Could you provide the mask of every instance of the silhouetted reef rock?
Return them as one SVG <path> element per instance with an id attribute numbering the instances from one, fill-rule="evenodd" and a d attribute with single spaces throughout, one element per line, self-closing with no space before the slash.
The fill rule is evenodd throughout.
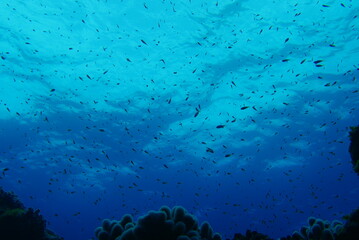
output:
<path id="1" fill-rule="evenodd" d="M 266 235 L 259 233 L 255 231 L 247 230 L 245 235 L 239 234 L 241 233 L 236 233 L 234 236 L 233 240 L 273 240 L 273 239 Z"/>
<path id="2" fill-rule="evenodd" d="M 64 239 L 58 236 L 57 236 L 51 231 L 46 229 L 46 222 L 40 214 L 40 210 L 35 210 L 31 208 L 26 209 L 13 193 L 9 193 L 4 191 L 0 187 L 0 231 L 2 240 L 60 240 Z"/>
<path id="3" fill-rule="evenodd" d="M 339 235 L 337 239 L 340 240 L 358 240 L 359 238 L 359 208 L 358 208 L 350 214 L 347 218 L 347 222 L 346 222 L 342 231 Z"/>
<path id="4" fill-rule="evenodd" d="M 350 127 L 351 130 L 349 134 L 350 139 L 351 143 L 350 142 L 349 150 L 351 157 L 354 171 L 359 175 L 359 126 L 355 127 Z"/>

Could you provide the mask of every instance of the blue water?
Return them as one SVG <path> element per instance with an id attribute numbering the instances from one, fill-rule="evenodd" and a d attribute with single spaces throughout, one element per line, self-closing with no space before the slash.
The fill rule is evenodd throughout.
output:
<path id="1" fill-rule="evenodd" d="M 257 230 L 275 238 L 287 235 L 300 228 L 310 215 L 330 220 L 340 219 L 358 206 L 359 193 L 358 176 L 353 172 L 348 151 L 348 127 L 358 124 L 359 107 L 359 2 L 354 0 L 332 1 L 275 1 L 271 0 L 245 1 L 224 0 L 220 1 L 191 0 L 181 1 L 78 0 L 48 1 L 41 0 L 25 1 L 0 1 L 0 154 L 1 186 L 8 191 L 14 191 L 27 207 L 39 208 L 48 222 L 48 227 L 67 240 L 90 239 L 103 218 L 120 219 L 123 214 L 130 213 L 137 217 L 166 205 L 182 205 L 202 222 L 208 220 L 216 232 L 228 238 L 247 229 Z"/>

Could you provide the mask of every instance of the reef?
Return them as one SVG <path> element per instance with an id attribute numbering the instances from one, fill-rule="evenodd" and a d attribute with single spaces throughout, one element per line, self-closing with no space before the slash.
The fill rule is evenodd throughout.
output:
<path id="1" fill-rule="evenodd" d="M 102 225 L 95 230 L 95 236 L 100 240 L 178 240 L 221 240 L 222 238 L 220 234 L 212 232 L 213 230 L 208 222 L 203 222 L 199 227 L 197 219 L 186 211 L 183 207 L 179 206 L 174 207 L 171 209 L 167 206 L 162 206 L 159 211 L 149 211 L 146 215 L 139 217 L 138 221 L 134 222 L 132 216 L 128 214 L 124 215 L 120 221 L 107 219 L 103 220 Z"/>
<path id="2" fill-rule="evenodd" d="M 42 216 L 40 215 L 40 211 L 29 208 L 27 209 L 17 198 L 13 193 L 5 192 L 0 186 L 0 227 L 1 239 L 6 240 L 22 240 L 26 239 L 47 240 L 62 240 L 64 239 L 56 235 L 51 231 L 46 228 L 46 222 Z"/>
<path id="3" fill-rule="evenodd" d="M 146 215 L 139 217 L 137 221 L 134 221 L 133 216 L 129 214 L 124 215 L 120 220 L 115 220 L 103 219 L 101 227 L 96 228 L 95 235 L 98 240 L 222 240 L 220 233 L 215 233 L 209 223 L 205 221 L 200 226 L 195 216 L 188 213 L 186 209 L 180 206 L 176 206 L 171 209 L 167 206 L 163 206 L 157 211 L 149 211 Z M 46 228 L 46 222 L 40 214 L 40 211 L 25 207 L 12 192 L 5 192 L 0 186 L 0 227 L 1 239 L 6 240 L 22 240 L 26 239 L 33 240 L 64 240 Z M 344 218 L 346 220 L 345 224 L 337 220 L 331 222 L 310 216 L 307 221 L 307 225 L 296 231 L 292 235 L 280 238 L 280 240 L 355 240 L 359 239 L 359 208 Z M 351 157 L 354 171 L 359 175 L 359 126 L 357 127 L 352 127 L 349 134 L 350 142 L 349 150 Z M 233 240 L 273 240 L 268 236 L 255 231 L 247 230 L 245 235 L 238 233 L 234 235 Z"/>
<path id="4" fill-rule="evenodd" d="M 255 231 L 247 230 L 245 235 L 239 234 L 241 233 L 236 233 L 234 236 L 233 240 L 273 240 L 273 239 L 266 235 L 259 233 Z"/>
<path id="5" fill-rule="evenodd" d="M 308 226 L 303 226 L 299 231 L 295 231 L 292 235 L 287 237 L 281 238 L 281 240 L 333 240 L 338 238 L 338 237 L 341 233 L 343 231 L 344 225 L 341 221 L 335 220 L 331 222 L 317 218 L 311 217 L 309 217 L 307 221 L 308 222 Z"/>
<path id="6" fill-rule="evenodd" d="M 205 240 L 222 240 L 221 235 L 217 233 L 213 234 L 213 230 L 208 222 L 204 222 L 199 228 L 196 218 L 190 214 L 181 206 L 177 206 L 171 209 L 166 206 L 162 206 L 159 211 L 150 211 L 146 215 L 139 218 L 137 222 L 134 222 L 133 217 L 128 214 L 124 215 L 120 221 L 107 219 L 103 220 L 102 225 L 95 230 L 95 235 L 97 239 L 102 240 Z M 309 217 L 307 221 L 308 225 L 301 227 L 300 231 L 295 231 L 292 235 L 280 238 L 280 240 L 359 240 L 359 208 L 345 218 L 346 222 L 344 225 L 340 220 L 328 221 L 313 217 Z M 351 156 L 354 171 L 359 174 L 359 126 L 357 127 L 351 127 L 349 152 Z M 245 235 L 238 233 L 234 235 L 233 240 L 274 240 L 268 236 L 255 231 L 247 230 Z"/>
<path id="7" fill-rule="evenodd" d="M 308 218 L 308 226 L 303 226 L 300 231 L 296 231 L 290 236 L 280 238 L 280 240 L 359 240 L 359 209 L 354 211 L 350 215 L 345 217 L 347 223 L 343 224 L 341 221 L 335 220 L 331 222 L 319 219 L 312 217 Z"/>
<path id="8" fill-rule="evenodd" d="M 337 239 L 340 240 L 355 240 L 359 239 L 359 208 L 354 211 L 348 216 L 346 217 L 347 221 L 344 226 L 344 227 L 339 235 Z"/>
<path id="9" fill-rule="evenodd" d="M 351 156 L 353 167 L 354 171 L 359 175 L 359 126 L 355 127 L 351 127 L 351 130 L 349 134 L 350 140 L 351 142 L 349 148 L 349 152 Z"/>

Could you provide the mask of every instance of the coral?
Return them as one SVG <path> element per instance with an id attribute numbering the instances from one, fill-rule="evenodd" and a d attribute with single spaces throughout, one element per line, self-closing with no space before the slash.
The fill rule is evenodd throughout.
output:
<path id="1" fill-rule="evenodd" d="M 354 171 L 359 175 L 359 126 L 357 127 L 351 127 L 351 130 L 349 134 L 350 139 L 351 143 L 350 142 L 349 150 L 351 157 Z"/>
<path id="2" fill-rule="evenodd" d="M 355 240 L 359 239 L 359 208 L 358 208 L 350 214 L 347 220 L 347 221 L 342 229 L 340 229 L 341 231 L 337 239 L 340 240 Z"/>
<path id="3" fill-rule="evenodd" d="M 39 212 L 32 209 L 25 210 L 23 209 L 10 209 L 2 212 L 0 216 L 0 231 L 5 239 L 40 239 L 38 240 L 44 239 L 45 222 L 39 214 Z"/>
<path id="4" fill-rule="evenodd" d="M 7 209 L 24 208 L 24 206 L 17 198 L 13 193 L 3 191 L 0 187 L 0 212 L 3 210 Z"/>
<path id="5" fill-rule="evenodd" d="M 166 206 L 162 206 L 159 211 L 151 211 L 146 215 L 139 218 L 135 223 L 131 215 L 124 215 L 120 221 L 104 219 L 102 223 L 102 227 L 98 227 L 95 231 L 95 236 L 100 240 L 203 240 L 222 240 L 221 235 L 217 233 L 213 234 L 213 230 L 208 222 L 203 222 L 199 228 L 197 220 L 182 207 L 177 206 L 171 209 Z M 280 240 L 359 240 L 359 209 L 358 209 L 348 216 L 345 226 L 341 221 L 335 220 L 331 222 L 310 216 L 307 221 L 308 225 L 303 227 L 289 236 L 280 238 Z M 359 175 L 359 126 L 357 127 L 351 127 L 350 138 L 351 141 L 349 149 L 354 169 Z M 247 230 L 245 235 L 238 233 L 235 234 L 233 240 L 272 240 L 268 236 L 254 231 Z"/>
<path id="6" fill-rule="evenodd" d="M 233 240 L 272 240 L 272 239 L 265 235 L 254 231 L 247 230 L 246 233 L 246 235 L 241 235 L 243 234 L 237 233 L 235 234 Z"/>
<path id="7" fill-rule="evenodd" d="M 312 217 L 309 217 L 307 221 L 308 222 L 308 226 L 304 226 L 299 230 L 301 231 L 296 231 L 290 236 L 281 238 L 281 240 L 332 240 L 337 239 L 337 237 L 341 232 L 343 227 L 343 223 L 337 220 L 332 221 L 334 222 L 325 221 L 321 219 Z"/>
<path id="8" fill-rule="evenodd" d="M 48 240 L 59 240 L 63 239 L 54 234 L 50 231 L 46 229 L 46 222 L 39 213 L 39 210 L 34 210 L 30 208 L 26 209 L 20 201 L 16 197 L 13 193 L 8 193 L 4 191 L 0 187 L 0 225 L 1 239 L 8 240 L 21 240 L 25 239 Z"/>
<path id="9" fill-rule="evenodd" d="M 200 227 L 198 227 L 198 223 L 194 216 L 188 213 L 183 207 L 179 206 L 174 207 L 171 209 L 166 206 L 162 206 L 159 211 L 150 211 L 145 216 L 139 217 L 138 221 L 134 223 L 132 216 L 127 214 L 123 216 L 120 221 L 104 219 L 102 223 L 102 227 L 98 227 L 95 231 L 95 236 L 100 240 L 199 240 L 203 239 L 210 240 L 222 240 L 221 235 L 214 233 L 209 223 L 204 221 Z"/>
<path id="10" fill-rule="evenodd" d="M 308 218 L 308 222 L 309 226 L 303 226 L 299 232 L 298 231 L 294 232 L 291 236 L 285 237 L 280 238 L 280 240 L 355 240 L 359 239 L 359 208 L 353 212 L 353 213 L 349 215 L 346 223 L 344 224 L 337 220 L 330 222 L 318 219 L 312 217 Z"/>

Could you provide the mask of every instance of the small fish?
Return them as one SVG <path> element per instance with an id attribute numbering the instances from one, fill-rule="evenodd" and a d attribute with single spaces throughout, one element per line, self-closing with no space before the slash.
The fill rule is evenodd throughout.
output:
<path id="1" fill-rule="evenodd" d="M 198 109 L 196 106 L 196 112 L 194 116 L 195 117 L 197 117 L 200 111 L 201 111 L 201 107 L 202 106 L 198 105 Z"/>
<path id="2" fill-rule="evenodd" d="M 214 153 L 214 150 L 210 148 L 207 147 L 206 152 L 213 153 Z"/>

